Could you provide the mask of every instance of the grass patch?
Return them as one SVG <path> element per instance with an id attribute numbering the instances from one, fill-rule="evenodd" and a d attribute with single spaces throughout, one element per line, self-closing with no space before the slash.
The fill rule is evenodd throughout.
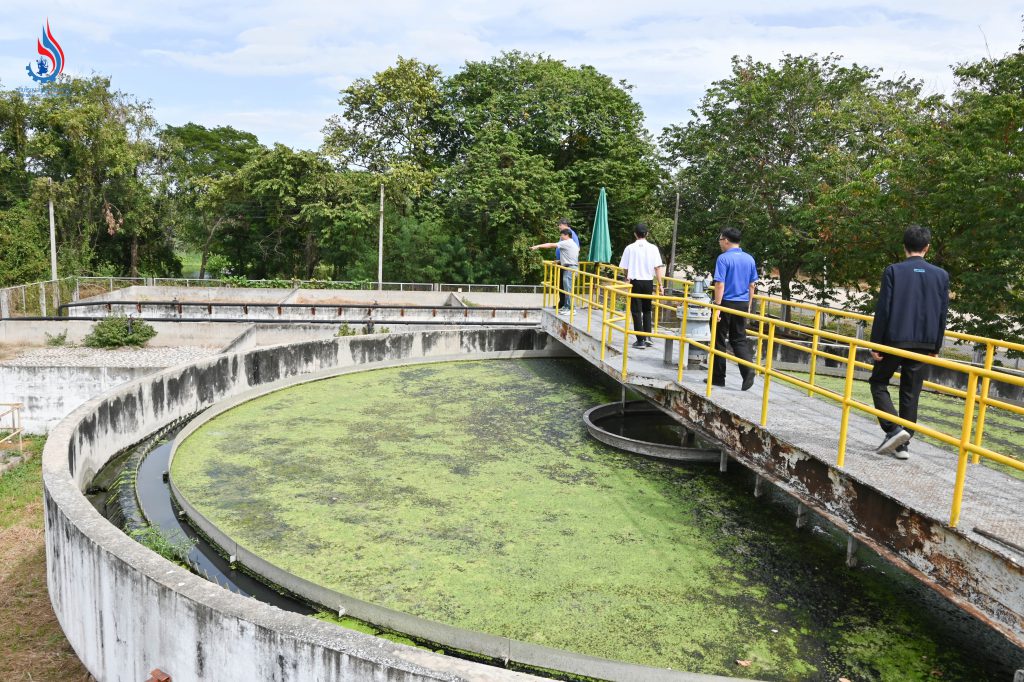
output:
<path id="1" fill-rule="evenodd" d="M 65 681 L 84 682 L 90 678 L 64 637 L 50 604 L 46 585 L 45 550 L 43 538 L 41 457 L 34 456 L 31 460 L 0 476 L 0 644 L 0 680 L 50 682 Z M 26 444 L 37 456 L 45 443 L 45 438 L 29 437 Z"/>
<path id="2" fill-rule="evenodd" d="M 182 276 L 188 278 L 194 278 L 198 276 L 202 261 L 202 254 L 198 251 L 189 250 L 185 251 L 180 251 L 176 253 L 177 256 L 182 265 Z"/>

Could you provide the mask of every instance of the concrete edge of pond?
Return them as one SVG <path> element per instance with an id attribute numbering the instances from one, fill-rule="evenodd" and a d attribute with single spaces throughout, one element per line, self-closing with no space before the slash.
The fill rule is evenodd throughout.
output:
<path id="1" fill-rule="evenodd" d="M 619 435 L 602 428 L 595 421 L 608 417 L 624 414 L 664 414 L 661 409 L 645 401 L 614 402 L 596 406 L 584 413 L 583 420 L 591 436 L 601 442 L 624 451 L 658 459 L 692 463 L 720 463 L 722 454 L 720 449 L 699 448 L 680 445 L 671 445 L 640 440 Z"/>
<path id="2" fill-rule="evenodd" d="M 51 603 L 67 639 L 87 669 L 99 680 L 145 679 L 157 667 L 179 682 L 216 678 L 228 682 L 257 679 L 371 679 L 379 681 L 474 680 L 502 682 L 536 677 L 406 646 L 285 611 L 228 591 L 166 560 L 125 535 L 94 509 L 83 493 L 90 480 L 114 455 L 167 425 L 251 389 L 335 368 L 415 358 L 546 356 L 570 355 L 563 346 L 537 328 L 466 329 L 325 339 L 222 354 L 141 378 L 85 403 L 57 425 L 48 438 L 42 458 L 47 581 Z M 708 680 L 707 676 L 679 676 L 675 679 Z"/>
<path id="3" fill-rule="evenodd" d="M 442 647 L 469 652 L 531 669 L 545 669 L 611 681 L 642 680 L 653 682 L 708 682 L 737 679 L 658 668 L 595 657 L 453 626 L 412 615 L 353 597 L 310 581 L 281 568 L 259 554 L 240 544 L 200 512 L 176 486 L 173 475 L 169 475 L 169 485 L 174 499 L 191 523 L 224 552 L 235 557 L 235 562 L 294 595 L 338 613 Z M 335 368 L 292 378 L 274 385 L 255 388 L 219 402 L 190 421 L 178 434 L 172 443 L 168 467 L 170 473 L 178 448 L 188 437 L 217 417 L 245 403 L 287 388 L 330 378 L 389 367 L 488 358 L 459 356 L 386 361 L 367 366 Z M 665 449 L 667 459 L 679 459 L 671 451 L 687 449 L 633 441 L 641 447 L 645 445 Z M 689 461 L 719 462 L 719 451 L 698 450 L 704 458 Z M 631 411 L 661 412 L 643 401 L 634 401 L 648 406 L 645 410 L 636 405 Z M 588 415 L 599 409 L 618 408 L 619 402 L 590 409 Z"/>

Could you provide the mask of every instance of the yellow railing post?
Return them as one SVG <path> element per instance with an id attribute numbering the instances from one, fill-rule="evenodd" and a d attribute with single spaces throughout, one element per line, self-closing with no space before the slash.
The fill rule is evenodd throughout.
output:
<path id="1" fill-rule="evenodd" d="M 758 336 L 757 341 L 755 362 L 758 366 L 762 366 L 762 353 L 764 333 L 764 327 L 766 316 L 768 302 L 767 298 L 760 298 L 759 313 L 760 318 L 758 324 Z"/>
<path id="2" fill-rule="evenodd" d="M 816 370 L 816 362 L 818 354 L 818 348 L 819 336 L 817 332 L 820 331 L 821 314 L 821 310 L 815 310 L 813 327 L 814 333 L 812 334 L 810 363 L 809 368 L 809 385 L 814 386 Z M 808 389 L 808 396 L 813 396 L 813 390 Z"/>
<path id="3" fill-rule="evenodd" d="M 967 447 L 970 441 L 971 429 L 973 421 L 974 404 L 976 395 L 978 375 L 972 370 L 969 375 L 959 449 L 958 464 L 949 527 L 956 527 L 959 520 L 968 459 L 968 452 Z"/>
<path id="4" fill-rule="evenodd" d="M 624 332 L 622 365 L 621 374 L 622 381 L 625 382 L 627 377 L 628 357 L 629 342 L 628 341 L 630 331 L 632 298 L 632 293 L 626 294 L 626 308 L 625 317 L 623 325 Z"/>
<path id="5" fill-rule="evenodd" d="M 990 377 L 986 376 L 982 378 L 981 387 L 981 392 L 978 410 L 977 424 L 975 433 L 974 444 L 980 447 L 982 445 L 986 416 L 989 390 L 990 386 Z M 994 354 L 994 345 L 991 343 L 986 343 L 986 354 L 984 364 L 984 370 L 992 370 Z M 980 453 L 975 453 L 973 457 L 973 463 L 977 465 L 980 461 Z"/>
<path id="6" fill-rule="evenodd" d="M 600 360 L 604 362 L 606 350 L 608 343 L 607 339 L 610 334 L 610 323 L 608 317 L 609 300 L 611 299 L 611 293 L 605 288 L 602 300 L 602 315 L 601 338 L 601 347 Z"/>
<path id="7" fill-rule="evenodd" d="M 841 423 L 837 459 L 837 467 L 843 468 L 845 461 L 845 452 L 847 440 L 849 419 L 854 376 L 856 363 L 857 345 L 851 341 L 848 355 L 844 386 Z"/>
<path id="8" fill-rule="evenodd" d="M 769 336 L 766 350 L 765 369 L 763 379 L 762 409 L 761 418 L 761 425 L 766 427 L 769 398 L 771 374 L 772 373 L 773 355 L 775 335 L 775 323 L 769 322 Z"/>
<path id="9" fill-rule="evenodd" d="M 679 362 L 677 376 L 677 382 L 681 382 L 687 359 L 688 351 L 687 330 L 688 320 L 689 298 L 686 296 L 682 305 L 683 309 L 679 345 Z"/>
<path id="10" fill-rule="evenodd" d="M 711 323 L 709 347 L 708 360 L 708 373 L 706 381 L 706 395 L 710 396 L 712 392 L 713 371 L 714 367 L 716 347 L 715 342 L 716 340 L 719 311 L 717 307 L 712 307 Z"/>

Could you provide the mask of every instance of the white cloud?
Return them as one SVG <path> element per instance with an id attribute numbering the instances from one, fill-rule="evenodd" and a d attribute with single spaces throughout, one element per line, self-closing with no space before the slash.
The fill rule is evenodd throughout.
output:
<path id="1" fill-rule="evenodd" d="M 111 68 L 139 69 L 150 63 L 188 83 L 239 77 L 290 78 L 305 95 L 292 97 L 292 113 L 278 108 L 273 91 L 251 93 L 249 120 L 272 138 L 303 146 L 319 136 L 323 115 L 337 112 L 336 93 L 356 78 L 371 76 L 401 55 L 440 65 L 447 75 L 456 72 L 465 61 L 487 59 L 509 49 L 542 52 L 572 64 L 589 63 L 616 80 L 624 79 L 635 85 L 634 95 L 647 112 L 649 127 L 657 134 L 666 123 L 681 122 L 710 82 L 728 76 L 731 56 L 738 54 L 775 62 L 782 54 L 835 53 L 893 76 L 904 73 L 924 81 L 930 91 L 949 92 L 954 82 L 948 65 L 985 56 L 988 48 L 997 56 L 1016 49 L 1021 44 L 1022 26 L 1020 1 L 901 0 L 885 3 L 807 0 L 704 2 L 672 0 L 615 1 L 607 0 L 507 0 L 500 2 L 389 0 L 367 3 L 337 3 L 329 0 L 186 2 L 91 0 L 82 4 L 58 0 L 45 9 L 78 68 L 87 71 L 90 58 Z M 24 65 L 32 56 L 41 17 L 37 6 L 0 7 L 0 76 L 6 85 L 24 77 Z M 214 114 L 205 101 L 162 102 L 158 83 L 145 95 L 166 109 L 195 111 L 194 119 Z M 242 105 L 216 112 L 240 127 L 246 110 Z"/>

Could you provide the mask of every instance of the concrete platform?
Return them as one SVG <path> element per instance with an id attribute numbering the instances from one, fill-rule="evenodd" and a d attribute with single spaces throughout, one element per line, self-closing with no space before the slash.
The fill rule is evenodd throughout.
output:
<path id="1" fill-rule="evenodd" d="M 550 309 L 542 312 L 543 329 L 600 369 L 646 397 L 692 429 L 722 443 L 729 455 L 944 595 L 965 610 L 993 626 L 1019 647 L 1024 646 L 1024 526 L 1020 511 L 1024 506 L 1024 482 L 978 464 L 969 466 L 959 527 L 948 527 L 957 462 L 956 454 L 917 439 L 911 442 L 911 458 L 905 461 L 873 453 L 883 435 L 874 417 L 851 411 L 845 467 L 836 467 L 841 411 L 839 404 L 808 395 L 776 379 L 771 384 L 767 426 L 760 425 L 764 379 L 759 375 L 751 391 L 741 392 L 738 368 L 730 362 L 725 387 L 716 387 L 706 398 L 707 369 L 688 369 L 677 383 L 678 348 L 673 349 L 673 365 L 665 362 L 665 341 L 654 339 L 655 347 L 643 350 L 629 349 L 627 376 L 621 377 L 623 336 L 616 332 L 602 362 L 600 358 L 600 312 L 595 313 L 587 333 L 587 315 L 557 316 Z"/>

